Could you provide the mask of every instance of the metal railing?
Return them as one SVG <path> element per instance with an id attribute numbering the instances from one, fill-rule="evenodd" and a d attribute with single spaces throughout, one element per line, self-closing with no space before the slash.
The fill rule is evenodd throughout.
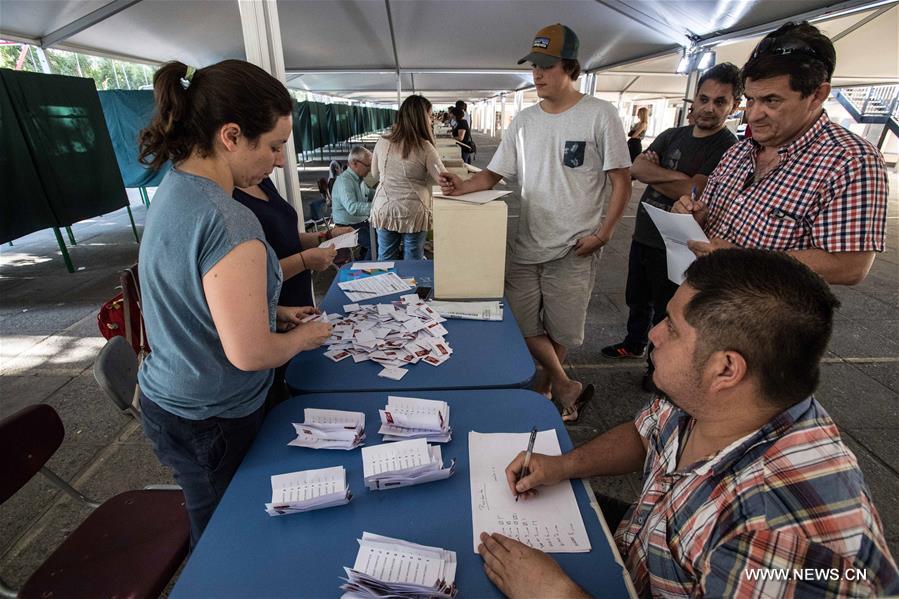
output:
<path id="1" fill-rule="evenodd" d="M 853 106 L 862 117 L 890 117 L 899 120 L 899 85 L 882 85 L 878 86 L 844 88 L 839 91 Z"/>

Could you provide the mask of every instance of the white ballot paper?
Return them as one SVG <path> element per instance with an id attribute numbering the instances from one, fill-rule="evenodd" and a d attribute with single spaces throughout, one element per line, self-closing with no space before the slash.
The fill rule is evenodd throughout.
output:
<path id="1" fill-rule="evenodd" d="M 449 425 L 449 405 L 443 401 L 397 396 L 388 396 L 388 402 L 384 409 L 379 410 L 382 425 L 379 431 L 385 442 L 423 437 L 426 441 L 437 443 L 447 442 L 451 440 L 452 429 Z"/>
<path id="2" fill-rule="evenodd" d="M 506 190 L 496 190 L 492 189 L 473 192 L 465 194 L 451 196 L 443 194 L 440 187 L 434 186 L 432 190 L 432 196 L 439 198 L 453 200 L 477 204 L 484 204 L 497 199 L 503 197 L 512 193 L 512 191 Z"/>
<path id="3" fill-rule="evenodd" d="M 360 301 L 407 291 L 413 287 L 405 282 L 394 272 L 387 273 L 338 283 L 338 286 L 352 302 Z"/>
<path id="4" fill-rule="evenodd" d="M 354 229 L 353 231 L 322 242 L 318 247 L 324 248 L 333 247 L 336 249 L 353 248 L 358 245 L 358 231 Z"/>
<path id="5" fill-rule="evenodd" d="M 328 468 L 295 472 L 271 476 L 272 494 L 272 502 L 265 504 L 266 511 L 271 517 L 347 504 L 352 496 L 346 482 L 346 472 L 342 465 Z"/>
<path id="6" fill-rule="evenodd" d="M 441 451 L 439 445 L 429 445 L 424 437 L 410 440 L 365 447 L 362 448 L 363 471 L 365 484 L 369 490 L 381 490 L 396 487 L 409 486 L 449 478 L 454 472 L 455 460 L 452 460 L 448 468 L 444 468 Z"/>
<path id="7" fill-rule="evenodd" d="M 668 278 L 678 286 L 684 282 L 684 273 L 697 256 L 688 248 L 687 241 L 692 240 L 708 242 L 708 238 L 692 215 L 671 213 L 644 202 L 643 205 L 659 232 L 664 242 L 666 249 Z"/>
<path id="8" fill-rule="evenodd" d="M 355 262 L 351 265 L 350 270 L 387 270 L 394 268 L 395 264 L 392 260 L 388 262 Z"/>
<path id="9" fill-rule="evenodd" d="M 501 321 L 503 318 L 503 304 L 499 301 L 467 301 L 463 302 L 441 301 L 433 300 L 427 303 L 432 309 L 445 318 L 452 319 L 462 319 L 492 321 Z"/>
<path id="10" fill-rule="evenodd" d="M 298 436 L 287 445 L 319 449 L 339 449 L 348 450 L 360 446 L 365 438 L 364 426 L 365 418 L 364 413 L 347 411 L 310 408 L 305 408 L 304 413 L 304 423 L 292 423 Z"/>
<path id="11" fill-rule="evenodd" d="M 455 582 L 457 565 L 456 553 L 445 549 L 421 545 L 398 539 L 363 532 L 363 538 L 358 540 L 360 546 L 353 568 L 344 568 L 347 576 L 340 588 L 346 592 L 341 599 L 352 599 L 394 597 L 451 599 L 456 596 L 457 590 Z"/>
<path id="12" fill-rule="evenodd" d="M 550 487 L 541 487 L 536 496 L 517 501 L 506 480 L 505 468 L 519 452 L 527 449 L 530 433 L 505 433 L 487 434 L 469 432 L 470 477 L 473 527 L 473 548 L 476 554 L 481 532 L 492 533 L 496 532 L 548 553 L 574 553 L 591 551 L 591 547 L 570 481 L 565 481 Z M 533 452 L 553 456 L 561 454 L 556 430 L 539 431 Z"/>

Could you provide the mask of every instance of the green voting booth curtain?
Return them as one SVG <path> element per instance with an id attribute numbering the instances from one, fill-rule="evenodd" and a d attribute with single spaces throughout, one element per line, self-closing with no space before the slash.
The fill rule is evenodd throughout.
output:
<path id="1" fill-rule="evenodd" d="M 2 214 L 13 214 L 17 222 L 11 223 L 4 218 L 0 243 L 53 225 L 61 227 L 126 206 L 128 201 L 94 82 L 88 79 L 0 69 L 0 79 L 3 83 L 3 168 L 6 181 L 14 180 L 17 193 L 4 193 L 2 197 Z M 42 202 L 45 207 L 16 208 L 7 205 L 22 202 Z M 32 168 L 21 167 L 26 155 Z M 5 172 L 15 166 L 17 170 L 12 175 Z M 47 222 L 47 211 L 53 222 Z M 5 146 L 8 139 L 13 145 Z"/>
<path id="2" fill-rule="evenodd" d="M 396 111 L 392 110 L 341 104 L 325 104 L 317 102 L 297 102 L 293 108 L 293 129 L 295 149 L 297 153 L 315 150 L 331 144 L 341 143 L 355 136 L 378 131 L 388 127 L 394 122 Z"/>
<path id="3" fill-rule="evenodd" d="M 155 108 L 153 90 L 114 90 L 98 92 L 101 105 L 119 168 L 125 187 L 133 188 L 158 186 L 170 167 L 168 161 L 159 171 L 153 171 L 138 161 L 138 139 L 141 130 L 150 124 Z"/>

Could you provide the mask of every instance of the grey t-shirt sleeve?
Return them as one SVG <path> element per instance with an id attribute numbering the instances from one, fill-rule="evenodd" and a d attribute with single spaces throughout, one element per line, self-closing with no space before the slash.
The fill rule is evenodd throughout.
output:
<path id="1" fill-rule="evenodd" d="M 520 124 L 520 120 L 517 116 L 512 122 L 506 132 L 503 134 L 501 142 L 487 167 L 488 170 L 505 178 L 517 179 L 518 149 L 516 144 L 517 134 Z"/>
<path id="2" fill-rule="evenodd" d="M 602 170 L 607 171 L 622 168 L 627 168 L 631 166 L 631 162 L 625 134 L 621 120 L 614 107 L 610 104 L 604 104 L 600 106 L 601 114 L 599 121 L 600 126 L 594 130 L 599 135 L 595 141 L 603 156 Z"/>
<path id="3" fill-rule="evenodd" d="M 247 241 L 253 240 L 264 241 L 264 234 L 256 218 L 247 218 L 243 211 L 253 213 L 235 201 L 232 206 L 211 213 L 205 225 L 206 231 L 201 245 L 198 263 L 200 268 L 201 276 L 205 276 L 211 269 L 237 246 Z"/>

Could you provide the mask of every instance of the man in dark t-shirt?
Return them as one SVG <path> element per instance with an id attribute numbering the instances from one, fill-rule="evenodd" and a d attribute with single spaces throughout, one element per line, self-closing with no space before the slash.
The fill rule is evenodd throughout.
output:
<path id="1" fill-rule="evenodd" d="M 464 145 L 460 146 L 463 161 L 467 164 L 471 164 L 471 156 L 474 151 L 474 145 L 472 138 L 468 121 L 464 117 L 464 112 L 459 107 L 451 107 L 451 111 L 455 119 L 455 124 L 452 129 L 452 134 L 453 138 Z"/>
<path id="2" fill-rule="evenodd" d="M 698 198 L 709 176 L 727 149 L 737 142 L 736 138 L 725 126 L 725 120 L 738 104 L 742 91 L 738 68 L 730 63 L 723 63 L 707 71 L 701 78 L 693 104 L 695 124 L 666 130 L 635 161 L 631 170 L 633 176 L 647 185 L 637 210 L 634 234 L 630 250 L 626 296 L 629 312 L 626 337 L 623 342 L 603 348 L 601 353 L 608 358 L 640 358 L 646 349 L 649 329 L 665 317 L 667 304 L 678 288 L 668 278 L 665 246 L 643 203 L 668 211 L 679 196 L 695 192 Z M 651 385 L 650 361 L 644 379 L 644 387 Z"/>

